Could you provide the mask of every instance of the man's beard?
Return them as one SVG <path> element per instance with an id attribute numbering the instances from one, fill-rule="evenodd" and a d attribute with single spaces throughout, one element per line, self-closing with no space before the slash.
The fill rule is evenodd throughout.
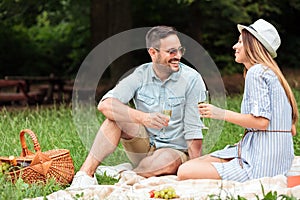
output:
<path id="1" fill-rule="evenodd" d="M 180 59 L 174 58 L 173 58 L 169 60 L 168 61 L 167 63 L 163 63 L 162 64 L 161 59 L 160 55 L 157 59 L 157 61 L 155 63 L 158 67 L 160 71 L 164 73 L 171 74 L 175 72 L 176 71 L 173 71 L 171 66 L 169 65 L 174 61 L 178 61 L 179 63 Z"/>

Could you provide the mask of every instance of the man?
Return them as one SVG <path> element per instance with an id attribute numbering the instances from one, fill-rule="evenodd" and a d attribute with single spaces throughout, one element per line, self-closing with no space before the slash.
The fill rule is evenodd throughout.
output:
<path id="1" fill-rule="evenodd" d="M 120 141 L 124 148 L 130 161 L 133 163 L 134 167 L 133 171 L 142 176 L 147 177 L 169 174 L 176 174 L 178 168 L 181 164 L 189 159 L 201 156 L 202 140 L 202 135 L 201 128 L 203 125 L 200 119 L 197 104 L 199 100 L 200 91 L 206 90 L 202 78 L 198 72 L 180 62 L 185 50 L 181 45 L 180 41 L 174 28 L 165 26 L 157 26 L 149 30 L 146 36 L 146 45 L 152 62 L 144 64 L 136 68 L 134 72 L 122 80 L 110 91 L 102 98 L 98 105 L 98 110 L 104 114 L 106 118 L 97 134 L 93 145 L 88 156 L 82 166 L 80 170 L 75 176 L 71 187 L 79 187 L 93 184 L 97 184 L 94 174 L 97 168 L 102 161 L 115 150 Z M 171 117 L 162 113 L 163 107 L 169 107 Z M 128 106 L 129 100 L 133 100 L 135 108 Z"/>

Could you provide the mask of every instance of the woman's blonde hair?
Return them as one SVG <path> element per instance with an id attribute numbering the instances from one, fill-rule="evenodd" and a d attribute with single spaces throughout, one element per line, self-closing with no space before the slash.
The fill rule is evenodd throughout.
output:
<path id="1" fill-rule="evenodd" d="M 283 87 L 291 105 L 292 109 L 292 120 L 293 124 L 296 124 L 298 120 L 298 110 L 297 103 L 295 99 L 294 95 L 288 83 L 277 64 L 263 45 L 250 33 L 246 30 L 244 29 L 241 33 L 242 35 L 242 39 L 246 57 L 250 60 L 251 65 L 258 63 L 268 67 L 276 74 L 280 82 Z M 244 68 L 244 76 L 245 76 L 247 72 L 247 68 Z"/>

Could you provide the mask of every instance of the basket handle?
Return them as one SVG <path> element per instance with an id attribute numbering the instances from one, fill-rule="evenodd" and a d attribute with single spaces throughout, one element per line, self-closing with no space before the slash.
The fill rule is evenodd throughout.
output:
<path id="1" fill-rule="evenodd" d="M 36 152 L 41 151 L 40 144 L 39 144 L 36 136 L 32 130 L 28 129 L 25 129 L 20 132 L 20 140 L 22 148 L 21 157 L 26 157 L 27 155 L 31 155 L 35 154 L 33 153 L 32 152 L 28 150 L 28 148 L 26 144 L 25 137 L 25 133 L 29 134 L 29 135 L 32 140 L 34 145 L 34 149 Z"/>

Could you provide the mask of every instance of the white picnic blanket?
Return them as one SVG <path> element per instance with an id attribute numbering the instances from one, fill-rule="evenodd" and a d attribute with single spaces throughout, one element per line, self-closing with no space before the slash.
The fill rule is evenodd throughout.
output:
<path id="1" fill-rule="evenodd" d="M 62 200 L 85 199 L 91 199 L 100 200 L 104 199 L 111 200 L 122 199 L 135 200 L 141 200 L 150 199 L 149 192 L 152 190 L 159 190 L 167 187 L 172 186 L 175 190 L 180 199 L 186 200 L 191 199 L 197 200 L 204 199 L 208 199 L 208 195 L 215 195 L 223 199 L 227 197 L 233 197 L 237 198 L 238 195 L 247 199 L 257 199 L 257 195 L 261 200 L 263 197 L 263 189 L 266 195 L 270 191 L 276 191 L 278 195 L 282 194 L 296 197 L 300 199 L 300 185 L 292 188 L 287 188 L 287 177 L 283 175 L 279 175 L 274 177 L 268 177 L 257 179 L 247 181 L 243 183 L 232 181 L 201 179 L 178 181 L 176 175 L 158 177 L 144 178 L 133 173 L 125 173 L 124 172 L 119 182 L 114 185 L 103 185 L 91 186 L 80 189 L 69 189 L 57 191 L 45 197 L 49 200 Z M 297 156 L 294 161 L 291 170 L 294 174 L 298 172 L 300 176 L 300 156 Z M 43 197 L 38 197 L 33 200 L 43 200 Z"/>

